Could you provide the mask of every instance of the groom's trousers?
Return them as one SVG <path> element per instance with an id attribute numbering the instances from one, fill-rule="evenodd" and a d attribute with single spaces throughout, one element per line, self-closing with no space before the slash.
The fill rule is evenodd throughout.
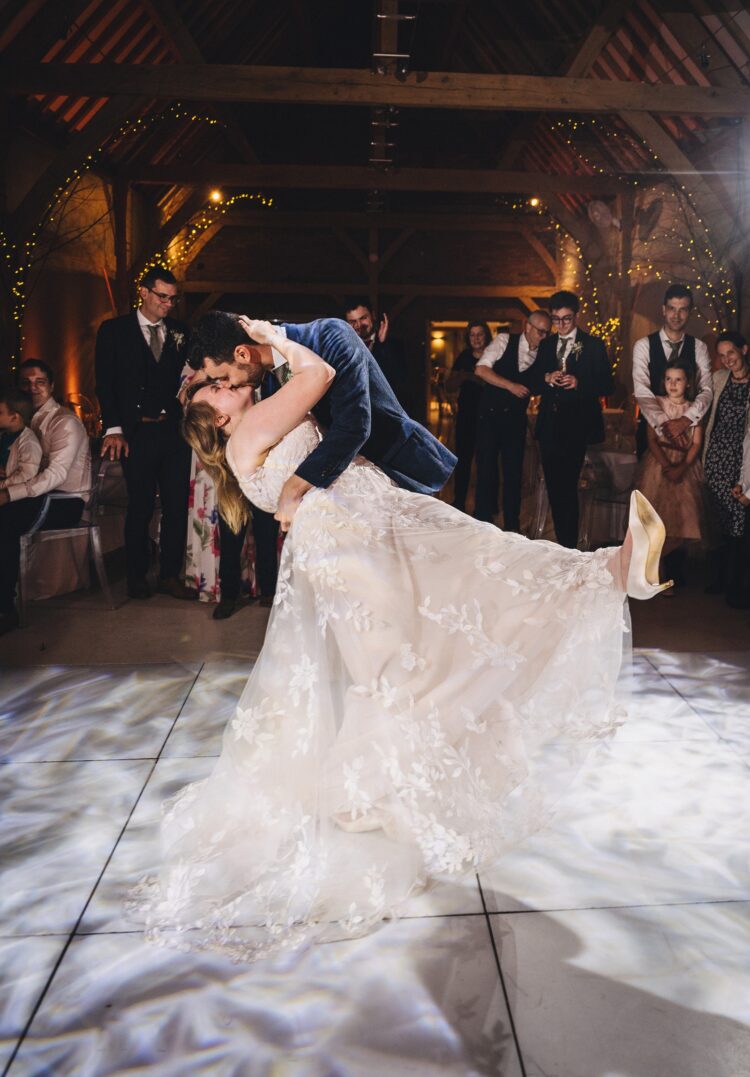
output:
<path id="1" fill-rule="evenodd" d="M 279 526 L 273 515 L 253 507 L 251 520 L 255 549 L 256 590 L 258 595 L 269 596 L 275 593 L 278 570 L 278 556 L 277 551 Z M 241 581 L 241 555 L 246 533 L 244 527 L 238 534 L 233 532 L 221 515 L 219 515 L 220 560 L 219 567 L 221 599 L 235 600 L 239 597 Z"/>

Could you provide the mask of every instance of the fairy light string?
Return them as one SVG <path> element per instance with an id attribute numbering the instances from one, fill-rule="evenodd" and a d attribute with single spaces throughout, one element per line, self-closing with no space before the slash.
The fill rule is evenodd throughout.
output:
<path id="1" fill-rule="evenodd" d="M 192 259 L 192 251 L 197 241 L 206 231 L 225 217 L 232 207 L 244 202 L 256 202 L 269 209 L 273 206 L 274 198 L 259 192 L 242 192 L 217 202 L 211 201 L 191 218 L 177 238 L 166 249 L 156 252 L 145 262 L 143 271 L 133 283 L 137 283 L 145 272 L 152 268 L 166 269 L 172 271 L 189 263 Z"/>
<path id="2" fill-rule="evenodd" d="M 669 219 L 645 239 L 637 239 L 637 252 L 625 272 L 633 284 L 684 278 L 696 291 L 696 314 L 710 332 L 718 332 L 737 317 L 735 286 L 718 259 L 709 229 L 697 209 L 692 194 L 665 172 L 658 157 L 642 138 L 594 119 L 557 120 L 552 126 L 586 169 L 611 176 L 612 171 L 582 151 L 579 137 L 592 130 L 605 141 L 611 138 L 627 147 L 629 153 L 652 165 L 654 184 L 646 188 L 638 178 L 622 174 L 623 180 L 638 189 L 639 199 L 644 206 L 649 196 L 669 202 L 669 213 L 661 212 L 659 220 Z M 167 119 L 209 126 L 223 126 L 218 118 L 198 114 L 178 103 L 157 114 L 128 120 L 94 152 L 88 155 L 57 187 L 33 232 L 19 243 L 0 230 L 0 253 L 10 284 L 13 320 L 17 328 L 18 349 L 13 357 L 13 369 L 22 345 L 28 281 L 44 226 L 54 221 L 57 210 L 70 188 L 95 166 L 105 146 L 115 147 Z M 602 309 L 602 287 L 611 297 L 622 276 L 620 269 L 607 271 L 605 283 L 598 268 L 585 255 L 580 242 L 571 235 L 585 278 L 582 309 L 590 329 L 606 341 L 616 369 L 622 357 L 621 320 Z M 270 209 L 274 200 L 260 192 L 242 192 L 199 209 L 167 249 L 153 253 L 143 268 L 161 267 L 173 270 L 189 263 L 193 247 L 203 234 L 240 202 L 255 202 Z M 559 234 L 570 235 L 542 200 L 514 197 L 502 201 L 512 211 L 547 219 Z M 681 251 L 682 263 L 671 257 L 658 262 L 656 250 Z"/>
<path id="3" fill-rule="evenodd" d="M 55 189 L 33 230 L 25 239 L 18 241 L 0 228 L 0 255 L 10 282 L 11 304 L 11 318 L 16 327 L 15 346 L 12 350 L 10 369 L 15 371 L 24 340 L 23 327 L 26 306 L 29 276 L 34 265 L 37 249 L 40 245 L 45 228 L 55 220 L 58 209 L 70 190 L 98 163 L 105 148 L 114 148 L 122 144 L 124 140 L 136 137 L 166 120 L 174 121 L 187 120 L 192 124 L 211 127 L 225 127 L 216 117 L 194 112 L 180 103 L 176 103 L 152 115 L 127 120 L 95 150 L 87 155 L 65 178 Z M 262 195 L 253 196 L 263 199 Z"/>

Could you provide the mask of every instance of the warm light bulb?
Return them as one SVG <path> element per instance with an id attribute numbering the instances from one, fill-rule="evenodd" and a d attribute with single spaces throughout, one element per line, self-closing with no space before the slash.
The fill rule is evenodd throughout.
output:
<path id="1" fill-rule="evenodd" d="M 540 199 L 535 196 L 530 199 L 530 205 L 533 207 L 537 207 L 540 203 Z"/>
<path id="2" fill-rule="evenodd" d="M 210 200 L 214 203 L 219 203 L 223 200 L 222 192 L 217 189 L 213 189 L 210 194 Z"/>

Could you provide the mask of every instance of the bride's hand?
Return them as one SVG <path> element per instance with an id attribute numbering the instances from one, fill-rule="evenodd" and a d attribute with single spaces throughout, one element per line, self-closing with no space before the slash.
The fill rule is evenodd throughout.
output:
<path id="1" fill-rule="evenodd" d="M 240 324 L 251 339 L 258 344 L 272 345 L 276 343 L 280 336 L 277 328 L 267 321 L 252 319 L 244 315 L 240 315 L 238 320 Z"/>

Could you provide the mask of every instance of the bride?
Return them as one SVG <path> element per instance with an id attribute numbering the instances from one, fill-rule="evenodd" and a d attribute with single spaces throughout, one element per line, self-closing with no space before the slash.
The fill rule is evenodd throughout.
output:
<path id="1" fill-rule="evenodd" d="M 622 655 L 625 592 L 644 599 L 660 589 L 655 575 L 664 529 L 644 498 L 633 494 L 628 535 L 622 548 L 585 553 L 522 537 L 475 520 L 431 497 L 400 489 L 374 464 L 359 456 L 328 489 L 313 489 L 302 499 L 283 547 L 277 594 L 264 645 L 224 736 L 222 753 L 210 777 L 185 788 L 164 808 L 162 872 L 141 884 L 131 902 L 155 940 L 192 948 L 216 947 L 241 960 L 297 945 L 304 939 L 360 934 L 399 912 L 405 901 L 436 877 L 473 872 L 543 825 L 593 742 L 615 727 L 613 695 Z M 194 386 L 184 420 L 184 435 L 215 478 L 222 514 L 238 530 L 248 501 L 273 513 L 285 482 L 323 437 L 310 412 L 335 376 L 332 366 L 267 323 L 250 322 L 247 330 L 259 344 L 270 344 L 285 357 L 294 376 L 276 394 L 256 404 L 254 387 L 213 383 Z"/>

